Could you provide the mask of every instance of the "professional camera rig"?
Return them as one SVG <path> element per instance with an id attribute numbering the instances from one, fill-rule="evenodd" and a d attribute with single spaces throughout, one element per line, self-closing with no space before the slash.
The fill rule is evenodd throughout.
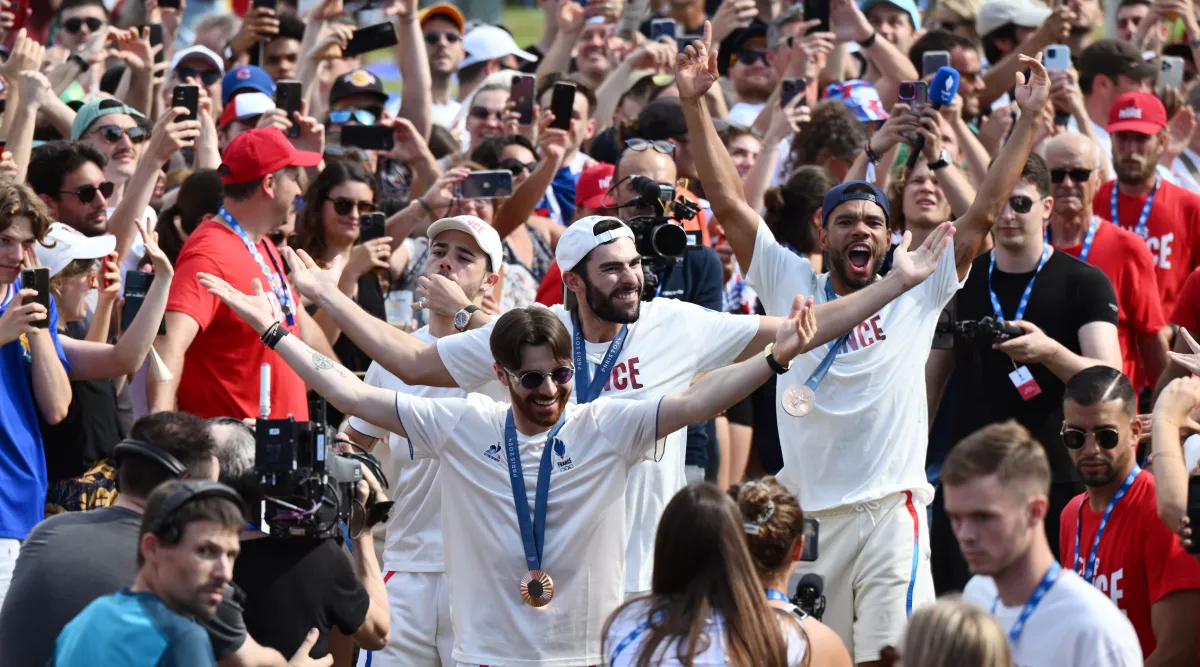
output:
<path id="1" fill-rule="evenodd" d="M 659 281 L 656 271 L 661 267 L 681 262 L 687 249 L 699 245 L 697 240 L 690 238 L 679 223 L 695 218 L 701 207 L 677 194 L 674 187 L 661 184 L 647 177 L 637 175 L 630 177 L 630 186 L 639 197 L 621 206 L 638 206 L 651 207 L 656 214 L 633 216 L 625 222 L 634 234 L 637 250 L 641 256 L 643 272 L 643 300 L 653 299 L 657 294 Z"/>

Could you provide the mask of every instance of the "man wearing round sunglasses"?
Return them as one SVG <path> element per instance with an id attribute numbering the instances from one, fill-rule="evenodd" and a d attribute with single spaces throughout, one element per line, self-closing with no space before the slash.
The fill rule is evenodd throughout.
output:
<path id="1" fill-rule="evenodd" d="M 54 34 L 54 42 L 71 53 L 81 51 L 91 36 L 105 28 L 109 23 L 107 11 L 101 0 L 62 0 L 57 17 L 57 29 Z"/>
<path id="2" fill-rule="evenodd" d="M 461 107 L 460 103 L 451 96 L 452 83 L 459 64 L 465 57 L 462 35 L 465 18 L 456 6 L 446 3 L 438 3 L 420 11 L 419 23 L 422 30 L 428 59 L 431 82 L 431 97 L 433 122 L 444 127 L 452 127 Z"/>
<path id="3" fill-rule="evenodd" d="M 1136 456 L 1143 425 L 1136 419 L 1137 401 L 1133 385 L 1121 372 L 1103 365 L 1081 370 L 1067 382 L 1064 395 L 1061 440 L 1088 490 L 1071 501 L 1062 512 L 1058 540 L 1060 562 L 1107 595 L 1133 624 L 1147 664 L 1196 664 L 1200 654 L 1195 625 L 1200 613 L 1200 563 L 1180 546 L 1177 535 L 1159 519 L 1155 479 L 1149 470 L 1141 470 Z"/>

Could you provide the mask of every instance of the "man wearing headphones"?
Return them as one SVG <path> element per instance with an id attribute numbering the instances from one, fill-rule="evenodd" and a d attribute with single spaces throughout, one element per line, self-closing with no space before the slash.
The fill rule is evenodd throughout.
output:
<path id="1" fill-rule="evenodd" d="M 233 564 L 239 552 L 239 534 L 245 523 L 241 500 L 231 488 L 208 480 L 172 480 L 157 487 L 147 500 L 138 538 L 138 575 L 133 587 L 96 599 L 63 629 L 57 640 L 52 665 L 62 667 L 101 665 L 132 667 L 160 665 L 217 665 L 207 632 L 193 619 L 211 616 L 223 600 L 225 588 L 232 578 Z"/>

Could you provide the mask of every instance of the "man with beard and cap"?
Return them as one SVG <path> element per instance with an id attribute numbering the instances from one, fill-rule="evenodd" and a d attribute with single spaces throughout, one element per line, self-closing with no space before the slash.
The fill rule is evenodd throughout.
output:
<path id="1" fill-rule="evenodd" d="M 728 120 L 747 127 L 752 126 L 779 82 L 779 72 L 768 62 L 766 37 L 768 28 L 765 24 L 755 23 L 748 27 L 735 30 L 720 43 L 720 74 L 729 78 L 735 94 L 735 102 L 729 109 Z"/>
<path id="2" fill-rule="evenodd" d="M 806 512 L 822 521 L 821 558 L 799 568 L 825 577 L 827 608 L 823 621 L 837 632 L 860 664 L 879 660 L 883 647 L 896 643 L 913 608 L 934 599 L 926 510 L 934 495 L 924 473 L 929 428 L 924 369 L 940 314 L 972 270 L 972 262 L 985 242 L 1033 145 L 1036 122 L 1049 96 L 1049 78 L 1039 60 L 1025 58 L 1033 81 L 1017 80 L 1017 100 L 1025 110 L 966 213 L 954 223 L 953 245 L 929 281 L 867 317 L 827 350 L 824 346 L 802 355 L 778 385 L 777 415 L 784 466 L 778 477 L 799 499 Z M 717 78 L 717 61 L 707 39 L 688 45 L 677 64 L 676 75 L 695 162 L 704 182 L 724 184 L 706 192 L 750 286 L 757 292 L 768 314 L 785 313 L 793 294 L 810 295 L 833 306 L 881 282 L 878 273 L 889 247 L 889 203 L 884 193 L 866 181 L 848 181 L 830 190 L 823 199 L 820 238 L 833 270 L 819 275 L 807 259 L 780 244 L 756 211 L 746 204 L 735 168 L 713 126 L 702 97 Z"/>
<path id="3" fill-rule="evenodd" d="M 1119 97 L 1125 94 L 1137 91 L 1149 93 L 1153 91 L 1157 68 L 1153 63 L 1146 62 L 1138 49 L 1130 43 L 1106 38 L 1093 44 L 1078 55 L 1077 62 L 1079 88 L 1083 95 L 1085 108 L 1098 144 L 1105 155 L 1112 155 L 1112 142 L 1110 124 L 1110 115 Z M 1073 114 L 1066 125 L 1069 130 L 1079 131 L 1078 123 Z M 1113 179 L 1115 172 L 1109 171 L 1104 176 L 1104 180 Z"/>
<path id="4" fill-rule="evenodd" d="M 1176 536 L 1158 517 L 1155 479 L 1149 470 L 1143 471 L 1135 459 L 1143 425 L 1136 419 L 1137 401 L 1133 385 L 1121 372 L 1103 365 L 1082 370 L 1067 382 L 1064 398 L 1061 438 L 1087 488 L 1062 511 L 1058 541 L 1060 562 L 1110 597 L 1135 628 L 1147 664 L 1196 664 L 1200 654 L 1195 621 L 1200 615 L 1200 563 L 1183 549 Z"/>
<path id="5" fill-rule="evenodd" d="M 1094 206 L 1112 219 L 1114 223 L 1144 239 L 1153 257 L 1163 308 L 1170 312 L 1189 273 L 1200 264 L 1200 196 L 1176 185 L 1159 175 L 1158 164 L 1168 141 L 1166 113 L 1162 103 L 1152 93 L 1132 92 L 1117 97 L 1110 111 L 1108 128 L 1112 138 L 1112 162 L 1118 178 L 1101 186 L 1095 195 Z"/>

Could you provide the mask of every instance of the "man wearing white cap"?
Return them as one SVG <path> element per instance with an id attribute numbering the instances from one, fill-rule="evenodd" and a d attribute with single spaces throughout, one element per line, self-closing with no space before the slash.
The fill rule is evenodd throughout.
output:
<path id="1" fill-rule="evenodd" d="M 168 106 L 176 85 L 189 83 L 188 79 L 205 89 L 209 96 L 214 117 L 219 117 L 221 110 L 221 86 L 224 73 L 224 65 L 221 57 L 205 46 L 192 46 L 176 52 L 171 61 L 168 71 L 168 82 L 163 88 L 163 101 L 164 107 Z"/>
<path id="2" fill-rule="evenodd" d="M 218 145 L 222 152 L 241 133 L 256 127 L 262 115 L 276 109 L 276 105 L 271 97 L 263 93 L 254 91 L 242 93 L 232 98 L 224 108 L 218 122 Z"/>
<path id="3" fill-rule="evenodd" d="M 535 56 L 517 46 L 511 34 L 502 28 L 491 25 L 479 25 L 468 32 L 463 39 L 466 56 L 458 65 L 459 99 L 464 101 L 485 77 L 503 69 L 516 69 L 519 65 L 517 59 L 527 62 L 533 62 L 537 60 Z"/>
<path id="4" fill-rule="evenodd" d="M 361 652 L 358 665 L 382 667 L 435 667 L 452 663 L 454 633 L 450 615 L 449 583 L 446 576 L 442 541 L 440 463 L 438 459 L 411 459 L 408 439 L 353 416 L 344 432 L 353 442 L 372 450 L 384 461 L 391 461 L 387 470 L 394 506 L 388 522 L 382 563 L 391 616 L 389 645 L 379 652 Z M 430 249 L 422 281 L 425 290 L 460 290 L 471 304 L 458 315 L 429 312 L 429 324 L 411 335 L 427 344 L 463 331 L 484 297 L 500 279 L 496 271 L 503 261 L 503 246 L 497 231 L 475 216 L 458 216 L 437 221 L 429 227 Z M 411 386 L 376 363 L 372 363 L 363 380 L 368 384 L 411 396 L 430 398 L 465 397 L 467 392 L 455 387 Z M 491 396 L 501 401 L 506 395 L 494 391 Z M 381 451 L 376 444 L 385 438 L 387 443 Z"/>

